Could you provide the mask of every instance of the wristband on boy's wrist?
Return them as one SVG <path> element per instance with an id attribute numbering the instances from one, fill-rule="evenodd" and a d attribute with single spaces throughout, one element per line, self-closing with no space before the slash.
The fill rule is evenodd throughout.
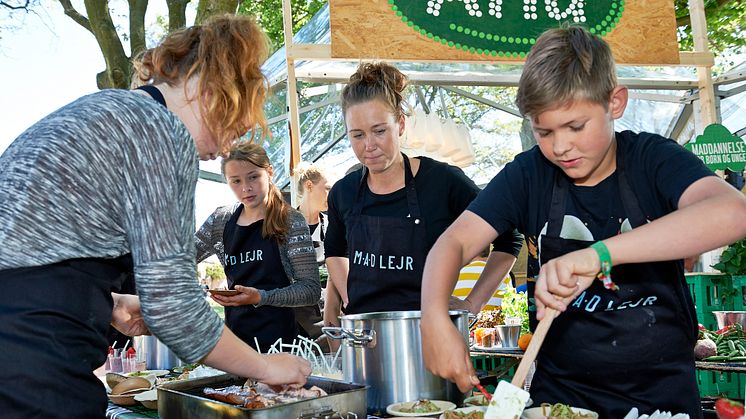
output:
<path id="1" fill-rule="evenodd" d="M 616 291 L 620 288 L 612 281 L 611 276 L 612 262 L 610 253 L 606 245 L 601 240 L 591 245 L 591 248 L 598 254 L 601 269 L 597 276 L 597 278 L 603 282 L 605 288 Z"/>

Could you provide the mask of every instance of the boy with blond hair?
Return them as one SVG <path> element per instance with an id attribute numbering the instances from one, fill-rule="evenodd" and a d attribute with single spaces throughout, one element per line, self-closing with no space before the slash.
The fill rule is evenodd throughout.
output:
<path id="1" fill-rule="evenodd" d="M 548 30 L 537 41 L 527 59 L 519 85 L 517 103 L 522 114 L 529 118 L 538 144 L 507 165 L 438 240 L 428 255 L 423 275 L 422 298 L 422 336 L 425 361 L 431 372 L 454 381 L 465 392 L 478 382 L 471 365 L 468 349 L 447 315 L 447 303 L 459 268 L 499 235 L 516 228 L 525 235 L 529 247 L 528 276 L 536 279 L 528 285 L 534 326 L 549 307 L 559 311 L 539 354 L 530 392 L 534 403 L 562 403 L 597 411 L 602 418 L 624 417 L 633 406 L 648 415 L 657 409 L 688 414 L 694 419 L 702 416 L 695 376 L 693 348 L 698 334 L 693 301 L 684 280 L 682 259 L 735 241 L 746 235 L 746 198 L 704 166 L 700 160 L 673 141 L 651 133 L 615 132 L 614 121 L 622 117 L 629 96 L 626 87 L 618 85 L 612 53 L 604 41 L 579 26 Z"/>

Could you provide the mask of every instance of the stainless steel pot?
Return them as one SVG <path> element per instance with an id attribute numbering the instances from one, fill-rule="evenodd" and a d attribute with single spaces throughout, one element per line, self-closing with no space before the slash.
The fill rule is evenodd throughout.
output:
<path id="1" fill-rule="evenodd" d="M 323 327 L 323 332 L 332 339 L 342 340 L 342 366 L 344 381 L 365 384 L 370 386 L 367 400 L 369 413 L 384 412 L 388 404 L 425 398 L 429 399 L 448 400 L 460 405 L 464 397 L 455 384 L 432 374 L 425 368 L 422 354 L 420 329 L 421 311 L 405 311 L 401 312 L 380 312 L 341 316 L 341 327 Z M 451 319 L 462 334 L 466 343 L 468 337 L 468 311 L 449 311 Z"/>
<path id="2" fill-rule="evenodd" d="M 138 336 L 134 338 L 134 344 L 136 351 L 145 357 L 147 369 L 169 369 L 183 365 L 183 363 L 170 348 L 163 343 L 159 341 L 156 337 L 152 336 Z"/>

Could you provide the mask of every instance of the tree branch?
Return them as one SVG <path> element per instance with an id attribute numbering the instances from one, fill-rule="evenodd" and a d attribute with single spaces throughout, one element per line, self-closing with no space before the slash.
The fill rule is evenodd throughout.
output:
<path id="1" fill-rule="evenodd" d="M 74 21 L 87 30 L 95 35 L 91 27 L 89 20 L 78 12 L 71 3 L 70 0 L 59 0 L 64 9 L 64 13 Z"/>
<path id="2" fill-rule="evenodd" d="M 167 0 L 167 4 L 169 13 L 168 29 L 169 33 L 173 32 L 176 30 L 186 27 L 186 15 L 185 11 L 188 4 L 190 0 Z"/>
<path id="3" fill-rule="evenodd" d="M 22 5 L 14 6 L 4 1 L 0 1 L 0 6 L 2 6 L 8 9 L 13 10 L 20 10 L 22 9 L 28 11 L 30 4 L 30 0 L 26 0 L 24 4 Z"/>
<path id="4" fill-rule="evenodd" d="M 97 77 L 99 88 L 127 88 L 130 83 L 131 68 L 129 60 L 125 53 L 109 12 L 108 0 L 85 0 L 84 2 L 91 24 L 92 29 L 105 60 L 106 64 L 106 71 L 109 79 L 107 84 L 100 84 L 101 78 Z"/>
<path id="5" fill-rule="evenodd" d="M 129 16 L 130 45 L 131 57 L 135 57 L 146 48 L 144 21 L 148 4 L 148 0 L 129 0 L 130 18 Z"/>

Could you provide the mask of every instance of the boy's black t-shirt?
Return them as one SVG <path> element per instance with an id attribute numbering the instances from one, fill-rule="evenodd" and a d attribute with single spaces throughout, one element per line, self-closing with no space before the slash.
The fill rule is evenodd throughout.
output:
<path id="1" fill-rule="evenodd" d="M 555 173 L 565 177 L 561 169 L 547 160 L 537 146 L 520 154 L 500 171 L 467 209 L 481 217 L 500 233 L 516 229 L 525 235 L 529 251 L 527 273 L 530 278 L 538 274 L 541 243 L 536 241 L 538 236 L 545 234 Z M 714 175 L 696 156 L 672 140 L 655 134 L 626 131 L 616 133 L 617 152 L 624 152 L 629 182 L 647 220 L 652 221 L 677 209 L 679 199 L 688 186 L 701 178 Z M 595 241 L 604 239 L 629 230 L 630 226 L 621 201 L 616 172 L 596 185 L 589 187 L 571 185 L 561 234 L 561 238 Z"/>
<path id="2" fill-rule="evenodd" d="M 465 175 L 461 169 L 426 157 L 417 157 L 421 163 L 418 171 L 415 176 L 416 191 L 421 213 L 427 232 L 427 249 L 431 248 L 437 239 L 445 230 L 467 207 L 480 191 L 474 182 Z M 330 192 L 328 200 L 328 214 L 329 223 L 324 242 L 326 257 L 347 257 L 347 229 L 353 206 L 362 177 L 362 170 L 356 170 L 334 184 Z M 366 184 L 363 196 L 364 203 L 362 211 L 363 215 L 387 217 L 406 217 L 409 212 L 404 188 L 389 194 L 381 195 L 371 193 Z M 522 237 L 517 233 L 503 235 L 494 242 L 494 250 L 512 254 L 517 257 L 522 245 Z"/>

